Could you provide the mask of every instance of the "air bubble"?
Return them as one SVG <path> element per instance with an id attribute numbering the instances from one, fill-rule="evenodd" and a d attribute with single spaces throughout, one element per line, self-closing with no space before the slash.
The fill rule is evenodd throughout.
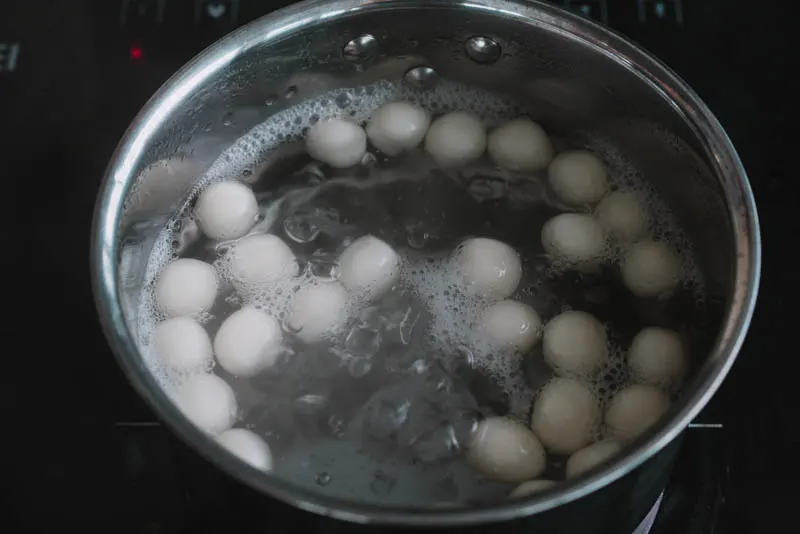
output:
<path id="1" fill-rule="evenodd" d="M 306 244 L 312 242 L 320 234 L 320 229 L 311 222 L 306 214 L 294 214 L 286 218 L 283 223 L 284 233 L 293 241 L 300 244 Z"/>
<path id="2" fill-rule="evenodd" d="M 486 65 L 494 63 L 502 56 L 502 50 L 499 44 L 493 39 L 481 36 L 473 36 L 466 41 L 464 46 L 466 55 L 472 60 L 479 64 Z"/>
<path id="3" fill-rule="evenodd" d="M 503 180 L 479 178 L 471 181 L 468 188 L 468 191 L 472 197 L 479 201 L 484 201 L 498 199 L 504 197 L 506 194 L 506 185 Z"/>
<path id="4" fill-rule="evenodd" d="M 411 407 L 411 402 L 406 396 L 394 390 L 379 392 L 366 406 L 365 429 L 367 437 L 379 440 L 385 440 L 393 437 L 406 425 Z"/>
<path id="5" fill-rule="evenodd" d="M 377 162 L 377 158 L 372 152 L 366 152 L 361 161 L 361 165 L 368 168 L 374 166 Z"/>
<path id="6" fill-rule="evenodd" d="M 376 354 L 380 348 L 381 344 L 381 334 L 378 330 L 358 325 L 351 329 L 345 339 L 345 349 L 354 356 L 372 356 Z"/>
<path id="7" fill-rule="evenodd" d="M 308 272 L 315 278 L 328 281 L 332 281 L 338 279 L 338 266 L 335 261 L 324 259 L 316 259 L 312 257 L 308 264 Z"/>
<path id="8" fill-rule="evenodd" d="M 374 57 L 378 51 L 378 41 L 372 34 L 364 34 L 347 42 L 342 49 L 342 54 L 345 60 L 353 62 L 362 61 Z"/>
<path id="9" fill-rule="evenodd" d="M 409 69 L 406 73 L 404 77 L 405 82 L 410 86 L 417 89 L 428 89 L 432 88 L 437 84 L 439 80 L 437 72 L 432 67 L 426 66 L 419 66 Z"/>
<path id="10" fill-rule="evenodd" d="M 346 421 L 337 415 L 331 415 L 327 422 L 330 429 L 331 433 L 334 437 L 338 439 L 342 439 L 345 435 Z"/>
<path id="11" fill-rule="evenodd" d="M 459 445 L 455 434 L 455 430 L 449 422 L 445 422 L 420 434 L 412 441 L 411 446 L 412 453 L 417 460 L 427 463 L 442 461 L 454 457 L 459 451 Z"/>
<path id="12" fill-rule="evenodd" d="M 370 484 L 370 488 L 373 493 L 380 496 L 385 496 L 390 494 L 394 488 L 397 481 L 395 477 L 381 470 L 377 470 L 374 474 L 374 476 Z"/>
<path id="13" fill-rule="evenodd" d="M 351 96 L 347 93 L 339 93 L 334 99 L 335 104 L 341 109 L 345 109 L 349 107 L 351 103 Z"/>
<path id="14" fill-rule="evenodd" d="M 433 236 L 422 222 L 411 222 L 406 224 L 406 238 L 408 243 L 412 248 L 421 249 L 426 246 Z"/>
<path id="15" fill-rule="evenodd" d="M 372 370 L 373 364 L 372 359 L 365 357 L 353 357 L 348 363 L 348 373 L 354 378 L 360 378 L 366 376 Z"/>

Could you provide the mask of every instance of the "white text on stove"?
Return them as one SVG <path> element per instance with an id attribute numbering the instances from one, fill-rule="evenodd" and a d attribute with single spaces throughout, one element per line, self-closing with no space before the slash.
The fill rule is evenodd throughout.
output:
<path id="1" fill-rule="evenodd" d="M 16 68 L 17 62 L 21 48 L 19 43 L 14 42 L 8 43 L 4 42 L 0 42 L 0 72 L 6 71 L 13 72 Z"/>

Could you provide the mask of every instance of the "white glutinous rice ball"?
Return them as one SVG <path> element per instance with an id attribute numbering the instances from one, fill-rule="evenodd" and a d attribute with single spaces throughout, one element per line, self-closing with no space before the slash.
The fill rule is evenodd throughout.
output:
<path id="1" fill-rule="evenodd" d="M 375 111 L 366 128 L 366 132 L 369 139 L 375 147 L 388 156 L 396 156 L 403 152 L 411 150 L 419 146 L 427 133 L 430 122 L 428 114 L 419 106 L 403 101 L 386 104 Z"/>
<path id="2" fill-rule="evenodd" d="M 671 330 L 657 327 L 647 327 L 640 331 L 634 338 L 629 349 L 627 359 L 631 375 L 636 382 L 653 385 L 659 385 L 668 387 L 680 383 L 685 374 L 687 361 L 683 343 L 677 333 Z"/>
<path id="3" fill-rule="evenodd" d="M 171 368 L 183 371 L 195 371 L 207 368 L 212 361 L 213 353 L 211 341 L 206 331 L 200 324 L 190 317 L 173 317 L 158 324 L 154 330 L 152 343 L 159 359 Z"/>
<path id="4" fill-rule="evenodd" d="M 229 253 L 229 264 L 231 280 L 239 292 L 247 292 L 261 289 L 265 286 L 299 274 L 299 268 L 294 254 L 285 242 L 275 235 L 267 234 L 257 234 L 245 237 L 233 245 Z"/>
<path id="5" fill-rule="evenodd" d="M 372 299 L 376 299 L 387 293 L 398 280 L 400 275 L 400 258 L 390 245 L 372 235 L 366 235 L 353 242 L 342 254 L 338 263 L 338 280 L 351 292 L 365 294 Z"/>
<path id="6" fill-rule="evenodd" d="M 616 191 L 607 195 L 596 207 L 595 216 L 599 222 L 610 236 L 622 242 L 628 242 L 636 240 L 646 234 L 648 227 L 648 218 L 645 209 L 636 193 L 632 191 Z"/>
<path id="7" fill-rule="evenodd" d="M 348 168 L 361 162 L 366 153 L 367 145 L 367 135 L 362 127 L 346 120 L 333 118 L 318 122 L 309 129 L 306 138 L 306 150 L 311 157 L 335 168 Z"/>
<path id="8" fill-rule="evenodd" d="M 512 300 L 504 300 L 488 307 L 482 316 L 481 328 L 488 337 L 497 342 L 514 347 L 521 352 L 526 352 L 538 342 L 541 331 L 542 322 L 537 312 L 531 306 Z"/>
<path id="9" fill-rule="evenodd" d="M 299 339 L 308 343 L 318 342 L 328 334 L 334 331 L 347 321 L 346 312 L 348 297 L 346 289 L 338 282 L 326 282 L 304 286 L 296 293 L 289 312 L 287 324 L 290 330 L 294 332 Z"/>
<path id="10" fill-rule="evenodd" d="M 204 234 L 212 240 L 222 241 L 237 239 L 247 234 L 255 224 L 258 216 L 258 203 L 251 189 L 242 183 L 232 181 L 214 183 L 208 187 L 200 194 L 195 207 L 195 214 L 198 225 Z"/>
<path id="11" fill-rule="evenodd" d="M 265 471 L 271 471 L 273 464 L 273 458 L 271 450 L 266 442 L 254 433 L 248 430 L 240 428 L 227 430 L 218 436 L 217 440 L 223 447 L 243 461 L 258 469 Z"/>
<path id="12" fill-rule="evenodd" d="M 177 405 L 188 419 L 200 429 L 212 435 L 216 435 L 230 428 L 236 420 L 238 407 L 234 393 L 230 386 L 221 378 L 211 373 L 191 376 L 179 389 L 176 397 Z"/>
<path id="13" fill-rule="evenodd" d="M 535 478 L 544 471 L 546 464 L 546 453 L 536 435 L 523 425 L 508 418 L 495 416 L 486 418 L 479 423 L 468 444 L 466 455 L 468 462 L 477 470 L 490 479 L 513 483 L 520 483 Z"/>
<path id="14" fill-rule="evenodd" d="M 667 396 L 660 390 L 653 386 L 635 384 L 627 387 L 619 391 L 610 401 L 605 411 L 605 424 L 610 435 L 624 441 L 631 440 L 637 437 L 658 421 L 663 414 L 668 410 L 670 402 Z"/>
<path id="15" fill-rule="evenodd" d="M 604 230 L 593 216 L 585 214 L 569 213 L 562 213 L 548 220 L 542 228 L 541 237 L 543 247 L 545 252 L 557 259 L 564 260 L 571 263 L 580 263 L 593 261 L 601 257 L 606 249 L 606 238 Z"/>
<path id="16" fill-rule="evenodd" d="M 566 478 L 574 478 L 607 461 L 619 453 L 622 449 L 621 445 L 617 442 L 612 440 L 602 440 L 579 450 L 571 455 L 566 464 Z"/>
<path id="17" fill-rule="evenodd" d="M 584 447 L 590 443 L 599 427 L 602 415 L 599 401 L 594 393 L 580 382 L 570 378 L 556 377 L 543 387 L 535 400 L 531 420 L 531 428 L 548 450 L 561 454 L 570 454 Z"/>
<path id="18" fill-rule="evenodd" d="M 282 352 L 282 331 L 279 322 L 269 314 L 250 306 L 246 306 L 227 317 L 218 330 L 214 339 L 214 351 L 220 366 L 228 372 L 239 377 L 249 378 L 274 365 Z"/>
<path id="19" fill-rule="evenodd" d="M 583 376 L 590 375 L 597 371 L 608 359 L 607 334 L 602 324 L 590 314 L 582 311 L 567 311 L 553 318 L 545 325 L 543 333 L 543 351 L 545 360 L 554 370 Z"/>
<path id="20" fill-rule="evenodd" d="M 514 171 L 535 171 L 547 167 L 553 158 L 554 150 L 547 134 L 541 126 L 527 118 L 519 118 L 507 122 L 492 131 L 488 137 L 488 153 L 495 163 L 501 167 Z"/>
<path id="21" fill-rule="evenodd" d="M 670 292 L 677 286 L 680 277 L 681 267 L 680 259 L 674 249 L 665 243 L 647 240 L 633 244 L 628 250 L 622 263 L 621 272 L 624 283 L 634 294 L 640 297 L 654 297 Z"/>
<path id="22" fill-rule="evenodd" d="M 155 297 L 158 308 L 168 317 L 183 316 L 189 316 L 197 318 L 212 308 L 216 298 L 219 284 L 216 272 L 210 264 L 194 259 L 182 258 L 169 263 L 162 271 L 156 283 L 155 290 Z"/>
<path id="23" fill-rule="evenodd" d="M 589 152 L 582 150 L 565 151 L 555 157 L 549 166 L 548 173 L 549 182 L 555 193 L 563 202 L 575 206 L 580 206 L 597 203 L 604 195 L 608 187 L 608 177 L 606 167 L 601 160 Z"/>
<path id="24" fill-rule="evenodd" d="M 555 481 L 544 479 L 537 479 L 524 482 L 512 490 L 509 495 L 511 497 L 526 497 L 545 490 L 556 485 Z"/>
<path id="25" fill-rule="evenodd" d="M 425 138 L 425 149 L 441 167 L 457 167 L 469 164 L 480 158 L 486 150 L 487 140 L 485 129 L 479 117 L 471 112 L 459 111 L 441 116 L 432 123 Z"/>
<path id="26" fill-rule="evenodd" d="M 465 241 L 458 248 L 455 256 L 457 267 L 460 271 L 469 290 L 475 294 L 494 300 L 505 299 L 515 292 L 522 276 L 522 268 L 519 256 L 511 247 L 497 240 L 486 238 L 473 238 Z"/>

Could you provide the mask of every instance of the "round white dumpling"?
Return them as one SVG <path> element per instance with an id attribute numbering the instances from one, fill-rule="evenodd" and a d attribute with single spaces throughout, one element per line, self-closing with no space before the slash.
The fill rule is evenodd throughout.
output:
<path id="1" fill-rule="evenodd" d="M 617 442 L 612 440 L 603 440 L 583 448 L 572 454 L 568 460 L 566 466 L 566 478 L 574 478 L 607 461 L 619 453 L 622 449 L 621 445 Z"/>
<path id="2" fill-rule="evenodd" d="M 231 279 L 235 287 L 241 292 L 247 292 L 260 289 L 267 285 L 277 282 L 285 278 L 296 276 L 299 270 L 295 256 L 289 247 L 279 237 L 269 234 L 256 234 L 244 238 L 234 244 L 229 253 L 229 266 Z"/>
<path id="3" fill-rule="evenodd" d="M 543 348 L 544 358 L 554 370 L 583 376 L 590 375 L 597 371 L 608 359 L 607 334 L 602 324 L 590 314 L 582 311 L 567 311 L 550 320 L 544 327 L 543 338 Z"/>
<path id="4" fill-rule="evenodd" d="M 495 163 L 501 167 L 514 171 L 535 171 L 547 167 L 553 158 L 554 151 L 548 136 L 541 126 L 527 118 L 519 118 L 507 122 L 492 131 L 488 137 L 488 153 Z"/>
<path id="5" fill-rule="evenodd" d="M 535 401 L 531 419 L 531 428 L 547 449 L 559 454 L 570 454 L 584 447 L 591 442 L 599 426 L 602 417 L 599 401 L 593 392 L 577 380 L 566 378 L 556 377 L 543 387 Z"/>
<path id="6" fill-rule="evenodd" d="M 595 216 L 600 223 L 611 236 L 620 241 L 625 242 L 633 241 L 646 234 L 648 226 L 647 214 L 637 194 L 631 191 L 616 191 L 607 195 L 596 207 Z"/>
<path id="7" fill-rule="evenodd" d="M 511 247 L 499 241 L 487 238 L 473 238 L 463 242 L 456 252 L 456 263 L 470 291 L 478 295 L 494 300 L 504 299 L 512 295 L 517 288 L 522 276 L 522 268 L 519 256 Z"/>
<path id="8" fill-rule="evenodd" d="M 536 435 L 523 425 L 506 417 L 489 417 L 479 423 L 468 444 L 466 458 L 471 465 L 489 479 L 513 483 L 518 483 L 535 478 L 544 471 L 546 464 L 546 456 L 545 451 Z"/>
<path id="9" fill-rule="evenodd" d="M 539 339 L 542 322 L 537 312 L 531 306 L 512 300 L 505 300 L 489 306 L 483 315 L 481 323 L 482 330 L 490 338 L 505 345 L 514 346 L 518 351 L 526 352 L 537 343 Z"/>
<path id="10" fill-rule="evenodd" d="M 628 249 L 622 264 L 621 272 L 624 283 L 634 294 L 640 297 L 655 297 L 669 292 L 675 288 L 679 281 L 681 269 L 680 259 L 674 249 L 665 243 L 647 240 L 634 244 Z"/>
<path id="11" fill-rule="evenodd" d="M 646 384 L 668 386 L 678 384 L 684 376 L 687 364 L 684 346 L 678 334 L 672 330 L 656 327 L 648 327 L 640 331 L 633 339 L 627 355 L 628 365 L 633 379 L 637 382 Z"/>
<path id="12" fill-rule="evenodd" d="M 425 138 L 425 149 L 441 167 L 456 167 L 466 165 L 473 162 L 481 157 L 486 149 L 487 139 L 484 127 L 479 117 L 471 112 L 459 111 L 441 116 L 432 123 Z"/>
<path id="13" fill-rule="evenodd" d="M 317 342 L 343 325 L 347 321 L 346 312 L 348 298 L 347 291 L 339 282 L 327 282 L 302 287 L 296 294 L 289 311 L 287 324 L 290 330 L 294 332 L 298 338 L 307 343 Z"/>
<path id="14" fill-rule="evenodd" d="M 511 497 L 526 497 L 545 490 L 556 485 L 555 481 L 544 479 L 537 479 L 524 482 L 512 490 L 509 495 Z"/>
<path id="15" fill-rule="evenodd" d="M 590 262 L 599 258 L 604 254 L 606 247 L 606 236 L 601 226 L 593 216 L 584 214 L 570 213 L 562 213 L 548 220 L 543 227 L 541 235 L 542 243 L 545 252 L 557 259 L 565 260 L 572 263 Z"/>
<path id="16" fill-rule="evenodd" d="M 635 384 L 627 387 L 619 391 L 611 400 L 606 408 L 605 417 L 606 426 L 610 435 L 624 441 L 631 440 L 639 436 L 660 419 L 669 408 L 670 402 L 667 396 L 660 390 L 653 386 Z"/>
<path id="17" fill-rule="evenodd" d="M 372 235 L 366 235 L 353 242 L 342 254 L 338 263 L 338 279 L 348 290 L 357 293 L 365 294 L 372 299 L 376 299 L 387 293 L 398 280 L 400 275 L 400 258 L 390 245 Z"/>
<path id="18" fill-rule="evenodd" d="M 406 102 L 395 102 L 384 105 L 375 112 L 366 128 L 366 133 L 369 139 L 375 147 L 388 156 L 396 156 L 403 152 L 412 150 L 420 145 L 428 130 L 430 119 L 427 113 L 419 106 Z"/>
<path id="19" fill-rule="evenodd" d="M 178 406 L 187 418 L 200 429 L 208 433 L 216 435 L 230 428 L 236 420 L 238 407 L 234 392 L 224 380 L 213 374 L 203 374 L 190 377 L 181 387 L 178 391 L 176 399 Z"/>
<path id="20" fill-rule="evenodd" d="M 197 318 L 212 308 L 216 298 L 219 284 L 216 272 L 210 264 L 194 259 L 182 258 L 169 263 L 162 271 L 156 283 L 155 290 L 155 298 L 158 307 L 167 317 L 188 316 Z"/>
<path id="21" fill-rule="evenodd" d="M 227 430 L 218 436 L 217 440 L 223 447 L 243 461 L 260 470 L 267 471 L 271 471 L 273 464 L 273 458 L 271 450 L 266 442 L 254 433 L 245 429 L 238 428 Z"/>
<path id="22" fill-rule="evenodd" d="M 367 137 L 363 128 L 346 120 L 333 118 L 321 121 L 312 126 L 309 130 L 306 137 L 306 150 L 311 157 L 335 168 L 345 168 L 353 166 L 361 162 L 366 153 L 367 145 Z"/>
<path id="23" fill-rule="evenodd" d="M 158 324 L 154 330 L 153 339 L 153 345 L 156 353 L 160 360 L 173 369 L 185 371 L 201 370 L 207 368 L 212 361 L 213 353 L 211 341 L 205 329 L 193 319 L 188 317 L 173 317 Z"/>
<path id="24" fill-rule="evenodd" d="M 197 223 L 204 234 L 211 239 L 219 241 L 237 239 L 247 234 L 255 224 L 259 213 L 257 200 L 251 189 L 242 183 L 231 181 L 214 183 L 208 187 L 200 194 L 195 207 L 195 212 Z"/>
<path id="25" fill-rule="evenodd" d="M 214 339 L 214 350 L 218 362 L 223 369 L 236 376 L 249 378 L 274 365 L 282 352 L 282 332 L 279 322 L 270 315 L 251 306 L 247 306 L 235 312 L 226 318 L 218 330 Z"/>
<path id="26" fill-rule="evenodd" d="M 548 170 L 549 183 L 558 197 L 564 202 L 576 206 L 580 206 L 596 203 L 604 196 L 608 187 L 608 179 L 606 167 L 601 160 L 589 152 L 582 150 L 565 151 L 556 156 L 551 163 Z"/>

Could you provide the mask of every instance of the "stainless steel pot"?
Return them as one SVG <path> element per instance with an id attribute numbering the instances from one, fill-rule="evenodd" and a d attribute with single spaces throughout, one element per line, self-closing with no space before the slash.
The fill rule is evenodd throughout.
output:
<path id="1" fill-rule="evenodd" d="M 135 119 L 112 158 L 97 203 L 93 236 L 92 268 L 97 304 L 111 346 L 133 385 L 172 430 L 225 472 L 269 495 L 308 511 L 355 522 L 426 526 L 464 525 L 528 518 L 536 522 L 537 532 L 628 532 L 642 519 L 664 486 L 680 434 L 710 399 L 734 362 L 750 322 L 759 282 L 760 244 L 756 210 L 745 172 L 726 134 L 707 107 L 675 74 L 636 46 L 601 26 L 545 4 L 520 0 L 317 0 L 301 3 L 265 17 L 229 35 L 196 57 L 161 88 Z M 404 77 L 422 90 L 440 76 L 528 100 L 542 113 L 536 118 L 553 131 L 594 131 L 637 154 L 637 164 L 689 229 L 708 285 L 709 303 L 718 310 L 708 327 L 707 351 L 665 424 L 643 437 L 624 455 L 589 476 L 524 501 L 509 501 L 481 507 L 425 510 L 376 507 L 317 494 L 253 470 L 220 448 L 181 415 L 148 371 L 134 341 L 135 303 L 144 275 L 144 262 L 156 235 L 191 183 L 238 137 L 277 111 L 333 88 Z M 508 528 L 532 528 L 527 523 L 511 522 Z"/>

